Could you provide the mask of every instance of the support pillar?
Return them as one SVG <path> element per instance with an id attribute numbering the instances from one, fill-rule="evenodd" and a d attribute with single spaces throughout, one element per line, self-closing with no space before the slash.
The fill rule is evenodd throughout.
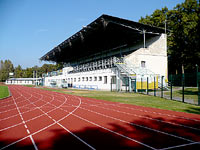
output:
<path id="1" fill-rule="evenodd" d="M 132 90 L 131 85 L 131 78 L 129 76 L 129 92 L 133 91 Z"/>
<path id="2" fill-rule="evenodd" d="M 116 69 L 116 87 L 117 91 L 120 91 L 121 87 L 120 76 L 120 70 L 118 69 Z"/>

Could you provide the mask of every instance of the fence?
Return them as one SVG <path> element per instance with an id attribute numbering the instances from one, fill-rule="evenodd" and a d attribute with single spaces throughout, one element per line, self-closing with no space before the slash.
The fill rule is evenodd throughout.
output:
<path id="1" fill-rule="evenodd" d="M 145 84 L 146 89 L 142 88 L 139 90 L 137 91 L 144 94 L 157 96 L 168 99 L 180 101 L 187 103 L 198 105 L 200 105 L 200 72 L 196 73 L 190 73 L 174 75 L 169 75 L 167 86 L 163 78 L 161 77 L 159 86 L 157 87 L 159 88 L 150 89 L 149 87 L 148 78 L 145 80 L 148 82 L 144 83 L 144 82 L 141 84 Z"/>

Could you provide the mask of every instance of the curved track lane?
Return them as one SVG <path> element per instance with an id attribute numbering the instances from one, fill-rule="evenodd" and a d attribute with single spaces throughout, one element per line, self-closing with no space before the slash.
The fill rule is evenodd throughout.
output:
<path id="1" fill-rule="evenodd" d="M 12 85 L 13 86 L 9 86 L 12 96 L 0 101 L 0 150 L 5 149 L 31 149 L 35 150 L 39 149 L 50 149 L 54 150 L 65 149 L 118 149 L 159 149 L 163 150 L 172 149 L 200 149 L 200 115 L 191 114 L 151 108 L 111 102 L 69 95 L 32 88 Z"/>

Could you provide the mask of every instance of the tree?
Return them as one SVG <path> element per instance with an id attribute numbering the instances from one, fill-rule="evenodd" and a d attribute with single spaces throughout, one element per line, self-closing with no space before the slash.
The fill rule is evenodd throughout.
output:
<path id="1" fill-rule="evenodd" d="M 9 78 L 9 73 L 14 71 L 14 68 L 12 62 L 9 60 L 4 60 L 6 61 L 1 60 L 0 67 L 0 81 L 3 82 Z"/>
<path id="2" fill-rule="evenodd" d="M 15 77 L 18 78 L 22 78 L 23 76 L 23 71 L 21 66 L 19 64 L 15 69 Z"/>
<path id="3" fill-rule="evenodd" d="M 195 0 L 186 0 L 183 4 L 179 4 L 172 10 L 168 10 L 166 7 L 161 10 L 158 10 L 154 11 L 152 15 L 148 16 L 145 17 L 147 18 L 141 18 L 139 22 L 156 26 L 160 27 L 164 27 L 164 23 L 162 23 L 166 18 L 167 20 L 167 27 L 170 31 L 170 34 L 168 36 L 168 45 L 169 67 L 169 73 L 175 73 L 177 70 L 180 74 L 181 72 L 181 66 L 184 65 L 186 72 L 191 72 L 195 70 L 195 66 L 197 63 L 200 67 L 200 61 L 199 41 L 200 43 L 199 35 L 200 11 L 199 13 L 200 7 L 200 3 Z"/>

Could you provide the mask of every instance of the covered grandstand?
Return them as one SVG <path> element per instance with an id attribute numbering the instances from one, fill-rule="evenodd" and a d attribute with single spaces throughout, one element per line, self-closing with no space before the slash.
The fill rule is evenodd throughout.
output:
<path id="1" fill-rule="evenodd" d="M 158 87 L 159 78 L 163 77 L 167 80 L 167 47 L 165 30 L 163 29 L 120 18 L 107 15 L 103 15 L 67 39 L 40 58 L 40 60 L 51 61 L 58 63 L 64 63 L 65 68 L 61 71 L 62 73 L 55 75 L 50 75 L 51 73 L 44 75 L 44 86 L 50 86 L 52 82 L 57 86 L 62 86 L 62 84 L 67 82 L 69 86 L 76 88 L 98 89 L 105 90 L 123 90 L 128 87 L 128 91 L 136 91 L 137 89 L 146 88 L 140 86 L 141 78 L 144 78 L 149 77 L 150 84 L 156 77 Z"/>

